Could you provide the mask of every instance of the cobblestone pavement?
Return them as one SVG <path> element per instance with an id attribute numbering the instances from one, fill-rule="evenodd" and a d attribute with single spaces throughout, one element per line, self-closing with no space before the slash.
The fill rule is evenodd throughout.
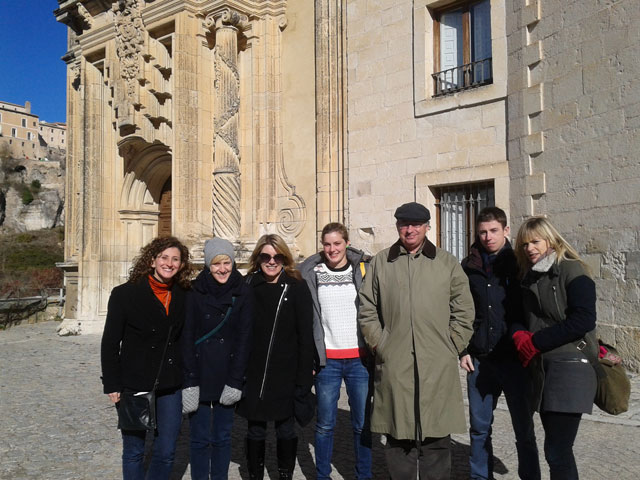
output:
<path id="1" fill-rule="evenodd" d="M 55 334 L 56 322 L 46 322 L 41 324 L 16 326 L 0 333 L 0 479 L 120 479 L 120 460 L 121 440 L 116 427 L 116 415 L 106 396 L 102 394 L 99 363 L 99 335 L 59 337 Z M 620 480 L 640 478 L 640 377 L 634 375 L 631 410 L 617 418 L 598 412 L 586 417 L 581 425 L 575 449 L 582 480 L 599 480 L 605 478 Z M 496 479 L 517 479 L 517 466 L 513 437 L 506 408 L 502 402 L 497 410 L 494 425 L 494 447 Z M 340 401 L 334 452 L 334 479 L 353 479 L 353 459 L 347 402 L 344 391 Z M 312 424 L 299 432 L 298 464 L 293 478 L 315 478 L 313 459 L 313 428 Z M 248 479 L 244 466 L 242 441 L 246 427 L 243 420 L 237 417 L 234 433 L 230 479 Z M 454 435 L 453 440 L 453 480 L 468 478 L 468 435 Z M 188 425 L 185 421 L 179 444 L 173 479 L 190 478 L 188 463 Z M 386 479 L 381 439 L 374 435 L 374 479 Z M 267 445 L 267 468 L 271 479 L 277 478 L 274 442 Z M 537 421 L 538 438 L 543 439 L 541 427 Z M 542 460 L 545 480 L 549 476 Z"/>

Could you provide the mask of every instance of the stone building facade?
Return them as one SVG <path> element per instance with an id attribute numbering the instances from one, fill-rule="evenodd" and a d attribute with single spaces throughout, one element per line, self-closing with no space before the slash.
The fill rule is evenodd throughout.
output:
<path id="1" fill-rule="evenodd" d="M 39 116 L 31 112 L 31 104 L 27 101 L 24 106 L 6 102 L 0 101 L 0 144 L 4 149 L 8 149 L 8 153 L 15 158 L 34 160 L 51 160 L 55 161 L 64 160 L 65 149 L 66 123 L 56 122 L 51 123 L 39 120 Z"/>
<path id="2" fill-rule="evenodd" d="M 634 153 L 640 146 L 638 135 L 640 17 L 636 0 L 482 0 L 268 0 L 154 0 L 83 1 L 59 0 L 58 20 L 69 25 L 68 80 L 69 165 L 68 169 L 66 271 L 69 317 L 83 324 L 85 331 L 101 325 L 110 289 L 125 279 L 129 262 L 142 244 L 161 232 L 183 237 L 198 256 L 204 240 L 214 234 L 233 240 L 241 257 L 247 254 L 260 233 L 280 232 L 302 257 L 316 251 L 318 230 L 330 220 L 346 221 L 354 244 L 374 253 L 394 241 L 393 210 L 401 203 L 416 199 L 433 211 L 431 239 L 461 258 L 474 237 L 473 216 L 483 205 L 499 205 L 509 213 L 514 230 L 528 214 L 547 214 L 592 265 L 598 286 L 600 333 L 640 366 L 640 321 L 634 313 L 640 303 L 639 162 Z"/>
<path id="3" fill-rule="evenodd" d="M 38 135 L 38 125 L 39 121 L 38 116 L 31 112 L 31 106 L 30 102 L 26 102 L 24 106 L 6 102 L 0 101 L 0 145 L 7 145 L 3 148 L 8 148 L 12 156 L 18 158 L 27 158 L 31 159 L 38 158 L 41 150 Z"/>
<path id="4" fill-rule="evenodd" d="M 59 122 L 53 122 L 39 121 L 39 134 L 41 146 L 52 149 L 65 150 L 66 148 L 66 124 Z"/>

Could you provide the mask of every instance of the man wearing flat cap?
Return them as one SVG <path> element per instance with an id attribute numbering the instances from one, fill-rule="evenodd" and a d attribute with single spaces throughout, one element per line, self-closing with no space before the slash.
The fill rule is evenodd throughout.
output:
<path id="1" fill-rule="evenodd" d="M 458 356 L 467 346 L 473 332 L 474 306 L 467 277 L 455 257 L 432 244 L 426 237 L 429 227 L 430 211 L 420 203 L 412 202 L 400 206 L 395 213 L 398 241 L 375 256 L 359 293 L 360 306 L 359 321 L 364 339 L 375 355 L 374 394 L 370 431 L 386 434 L 387 440 L 385 455 L 391 480 L 415 478 L 434 480 L 449 479 L 451 470 L 450 434 L 467 432 L 458 369 Z"/>

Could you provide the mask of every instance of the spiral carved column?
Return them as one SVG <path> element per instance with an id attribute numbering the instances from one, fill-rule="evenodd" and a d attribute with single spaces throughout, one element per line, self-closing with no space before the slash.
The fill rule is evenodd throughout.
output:
<path id="1" fill-rule="evenodd" d="M 214 141 L 213 203 L 213 232 L 215 236 L 234 241 L 240 236 L 240 155 L 238 143 L 238 114 L 240 103 L 240 84 L 238 68 L 238 37 L 243 17 L 236 12 L 225 10 L 215 21 L 214 74 L 215 72 L 214 89 L 215 100 L 214 117 L 215 136 Z"/>

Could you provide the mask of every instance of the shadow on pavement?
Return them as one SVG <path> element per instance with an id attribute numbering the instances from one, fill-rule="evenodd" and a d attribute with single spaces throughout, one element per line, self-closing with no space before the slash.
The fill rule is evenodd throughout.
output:
<path id="1" fill-rule="evenodd" d="M 354 479 L 355 475 L 350 412 L 344 409 L 338 409 L 336 427 L 334 433 L 333 478 Z M 304 428 L 296 427 L 299 439 L 298 448 L 298 467 L 294 478 L 316 479 L 314 455 L 314 436 L 315 418 Z M 246 420 L 236 415 L 232 436 L 232 451 L 230 471 L 230 477 L 233 477 L 232 471 L 238 473 L 243 480 L 248 480 L 249 476 L 246 467 L 244 441 L 246 433 Z M 177 447 L 174 467 L 171 480 L 178 480 L 190 478 L 188 471 L 189 459 L 189 421 L 184 419 Z M 469 445 L 452 440 L 451 446 L 452 464 L 451 479 L 469 479 L 469 467 L 468 463 Z M 384 452 L 384 445 L 380 434 L 372 434 L 373 479 L 387 479 Z M 272 424 L 269 424 L 265 455 L 266 472 L 265 478 L 278 480 L 275 433 Z M 508 469 L 500 459 L 494 457 L 494 472 L 503 475 L 508 473 Z M 148 437 L 146 463 L 148 463 L 152 437 Z"/>

